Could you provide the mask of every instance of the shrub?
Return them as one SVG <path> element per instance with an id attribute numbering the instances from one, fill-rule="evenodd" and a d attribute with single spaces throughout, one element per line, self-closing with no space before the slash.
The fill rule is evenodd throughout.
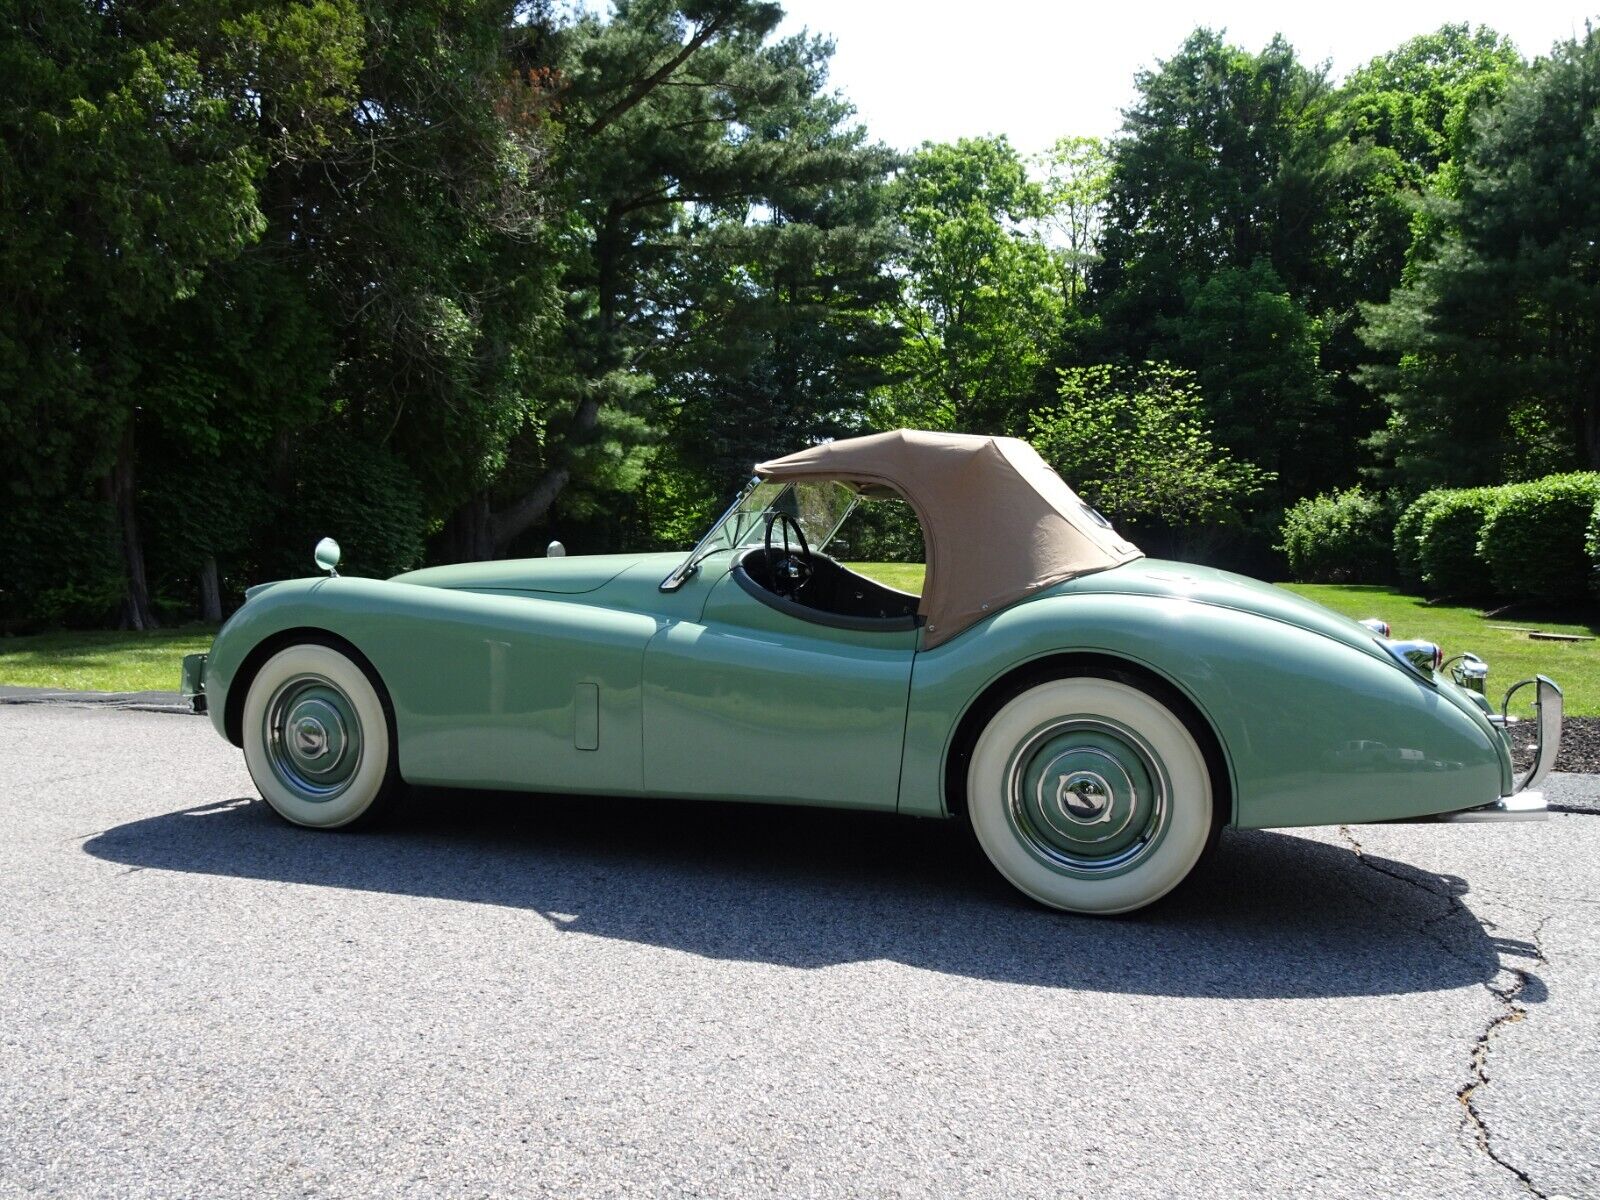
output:
<path id="1" fill-rule="evenodd" d="M 1485 524 L 1499 502 L 1504 488 L 1472 488 L 1434 492 L 1435 499 L 1423 517 L 1418 542 L 1418 561 L 1424 590 L 1435 596 L 1465 596 L 1484 595 L 1493 591 L 1488 569 L 1478 550 L 1479 540 Z"/>
<path id="2" fill-rule="evenodd" d="M 1600 500 L 1600 473 L 1588 472 L 1552 476 L 1508 487 L 1483 528 L 1478 551 L 1490 568 L 1496 587 L 1504 596 L 1558 602 L 1576 601 L 1588 591 L 1590 570 L 1586 538 L 1596 505 Z"/>
<path id="3" fill-rule="evenodd" d="M 1404 508 L 1395 525 L 1393 540 L 1393 550 L 1396 573 L 1401 583 L 1413 589 L 1420 589 L 1423 583 L 1423 569 L 1420 556 L 1423 530 L 1429 516 L 1437 505 L 1452 493 L 1445 489 L 1437 489 L 1423 494 Z"/>
<path id="4" fill-rule="evenodd" d="M 1590 584 L 1596 594 L 1600 594 L 1600 503 L 1597 503 L 1591 514 L 1587 529 L 1586 546 L 1590 570 Z"/>
<path id="5" fill-rule="evenodd" d="M 1392 533 L 1387 510 L 1380 500 L 1357 487 L 1343 492 L 1328 493 L 1300 500 L 1286 512 L 1280 533 L 1281 545 L 1295 579 L 1310 582 L 1377 582 L 1389 577 Z"/>

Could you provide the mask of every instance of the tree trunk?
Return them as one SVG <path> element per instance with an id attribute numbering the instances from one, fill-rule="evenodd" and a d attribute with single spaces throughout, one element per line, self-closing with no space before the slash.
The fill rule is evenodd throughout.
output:
<path id="1" fill-rule="evenodd" d="M 445 523 L 440 549 L 446 561 L 478 561 L 495 557 L 495 548 L 493 536 L 493 519 L 490 512 L 487 493 L 479 492 L 454 511 Z"/>
<path id="2" fill-rule="evenodd" d="M 542 520 L 571 477 L 570 469 L 564 465 L 547 470 L 532 490 L 503 512 L 494 516 L 489 523 L 495 557 L 503 557 L 516 537 Z M 583 406 L 591 403 L 587 398 L 580 406 L 580 418 Z M 593 403 L 595 417 L 598 413 L 598 401 Z"/>
<path id="3" fill-rule="evenodd" d="M 604 222 L 596 241 L 597 339 L 601 349 L 591 367 L 591 379 L 600 379 L 617 366 L 622 357 L 616 344 L 616 317 L 621 236 L 621 216 L 614 204 Z M 571 478 L 571 469 L 559 456 L 526 494 L 505 510 L 488 519 L 495 557 L 503 557 L 511 541 L 542 520 Z M 588 440 L 598 425 L 602 401 L 598 389 L 592 386 L 580 400 L 562 443 L 555 449 L 558 457 L 565 447 Z"/>
<path id="4" fill-rule="evenodd" d="M 103 493 L 115 512 L 125 579 L 125 589 L 121 610 L 121 628 L 141 631 L 154 629 L 159 626 L 151 606 L 144 558 L 135 509 L 135 448 L 133 422 L 130 417 L 122 435 L 115 463 L 102 481 Z"/>
<path id="5" fill-rule="evenodd" d="M 202 619 L 211 624 L 219 624 L 222 619 L 219 572 L 215 556 L 208 554 L 203 561 L 200 574 L 201 606 Z"/>
<path id="6" fill-rule="evenodd" d="M 1578 427 L 1580 451 L 1584 459 L 1587 469 L 1600 471 L 1600 398 L 1592 394 L 1584 395 Z"/>

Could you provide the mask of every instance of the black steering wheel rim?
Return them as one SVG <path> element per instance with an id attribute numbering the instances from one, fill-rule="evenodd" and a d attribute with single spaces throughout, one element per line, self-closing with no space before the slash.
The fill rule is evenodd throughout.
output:
<path id="1" fill-rule="evenodd" d="M 772 582 L 772 589 L 775 593 L 792 599 L 814 576 L 814 560 L 802 528 L 793 516 L 784 512 L 774 511 L 766 514 L 764 550 Z M 782 526 L 782 556 L 774 552 L 774 526 Z M 798 551 L 791 547 L 789 536 L 791 529 L 798 543 Z"/>

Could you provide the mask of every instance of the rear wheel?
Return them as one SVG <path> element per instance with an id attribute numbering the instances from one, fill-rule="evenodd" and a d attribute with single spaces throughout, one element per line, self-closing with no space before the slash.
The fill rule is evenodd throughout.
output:
<path id="1" fill-rule="evenodd" d="M 373 822 L 385 811 L 396 790 L 397 781 L 390 725 L 378 683 L 347 655 L 332 647 L 314 642 L 289 646 L 269 658 L 252 681 L 244 703 L 242 729 L 246 764 L 259 791 L 276 813 L 294 824 L 329 829 Z"/>
<path id="2" fill-rule="evenodd" d="M 1118 679 L 1075 677 L 1044 682 L 1024 690 L 1002 705 L 979 735 L 970 760 L 967 783 L 968 814 L 978 841 L 999 872 L 1026 895 L 1050 907 L 1088 915 L 1128 912 L 1161 898 L 1188 875 L 1213 840 L 1215 805 L 1207 760 L 1193 733 L 1176 713 L 1149 692 Z"/>

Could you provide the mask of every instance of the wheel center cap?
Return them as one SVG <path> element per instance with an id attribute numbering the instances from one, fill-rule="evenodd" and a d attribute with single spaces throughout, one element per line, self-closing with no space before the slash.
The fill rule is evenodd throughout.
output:
<path id="1" fill-rule="evenodd" d="M 313 694 L 297 700 L 286 715 L 281 735 L 286 753 L 297 769 L 325 779 L 349 758 L 348 751 L 352 748 L 345 718 L 329 697 Z"/>
<path id="2" fill-rule="evenodd" d="M 310 759 L 320 758 L 329 751 L 329 737 L 326 729 L 320 721 L 313 717 L 305 717 L 296 724 L 293 734 L 296 751 L 303 757 Z"/>
<path id="3" fill-rule="evenodd" d="M 1110 821 L 1112 817 L 1112 796 L 1111 787 L 1103 776 L 1091 771 L 1081 770 L 1060 776 L 1055 801 L 1060 813 L 1069 820 L 1079 824 L 1092 825 Z"/>

